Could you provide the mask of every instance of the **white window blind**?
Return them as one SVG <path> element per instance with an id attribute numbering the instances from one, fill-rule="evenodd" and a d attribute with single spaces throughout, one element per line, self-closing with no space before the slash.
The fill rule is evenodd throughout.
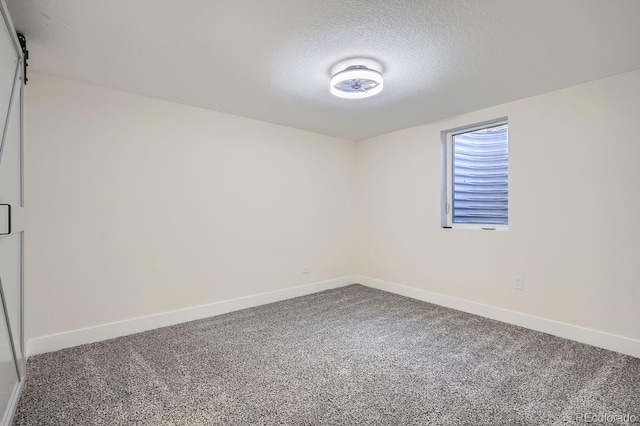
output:
<path id="1" fill-rule="evenodd" d="M 454 134 L 452 138 L 453 171 L 452 176 L 452 224 L 508 225 L 508 124 L 500 125 Z"/>

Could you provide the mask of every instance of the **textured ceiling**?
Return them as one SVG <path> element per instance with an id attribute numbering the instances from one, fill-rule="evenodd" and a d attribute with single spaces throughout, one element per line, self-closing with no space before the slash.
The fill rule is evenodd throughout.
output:
<path id="1" fill-rule="evenodd" d="M 121 0 L 99 1 L 73 0 L 6 0 L 17 29 L 26 35 L 31 53 L 30 69 L 98 85 L 349 139 L 361 139 L 433 121 L 461 113 L 640 68 L 640 0 L 320 0 Z M 352 57 L 374 58 L 383 64 L 386 88 L 378 97 L 355 100 L 338 99 L 329 94 L 330 69 L 336 63 Z"/>

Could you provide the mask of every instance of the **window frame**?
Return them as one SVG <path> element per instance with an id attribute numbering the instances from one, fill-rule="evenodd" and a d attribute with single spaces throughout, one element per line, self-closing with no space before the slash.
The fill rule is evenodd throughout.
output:
<path id="1" fill-rule="evenodd" d="M 507 224 L 457 224 L 453 222 L 453 173 L 454 167 L 453 140 L 454 136 L 460 134 L 502 125 L 509 125 L 507 116 L 441 131 L 441 169 L 442 173 L 441 182 L 441 227 L 447 229 L 504 231 L 508 230 L 509 224 L 509 217 L 507 217 Z M 506 163 L 509 164 L 509 158 Z"/>

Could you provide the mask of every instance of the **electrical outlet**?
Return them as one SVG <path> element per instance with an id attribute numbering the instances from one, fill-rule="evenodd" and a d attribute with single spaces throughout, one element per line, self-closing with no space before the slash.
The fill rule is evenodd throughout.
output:
<path id="1" fill-rule="evenodd" d="M 514 275 L 513 288 L 513 289 L 520 290 L 524 290 L 524 277 L 520 275 Z"/>
<path id="2" fill-rule="evenodd" d="M 309 267 L 303 267 L 301 271 L 301 274 L 309 274 L 311 272 L 311 268 Z"/>

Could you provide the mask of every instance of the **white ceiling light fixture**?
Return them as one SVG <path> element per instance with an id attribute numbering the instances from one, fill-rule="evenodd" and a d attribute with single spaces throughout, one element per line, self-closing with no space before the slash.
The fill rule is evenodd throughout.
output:
<path id="1" fill-rule="evenodd" d="M 332 94 L 338 97 L 349 99 L 359 99 L 373 96 L 381 92 L 384 86 L 384 81 L 380 65 L 375 61 L 363 59 L 351 59 L 340 63 L 333 67 L 332 72 L 332 77 L 330 81 L 330 90 Z"/>

